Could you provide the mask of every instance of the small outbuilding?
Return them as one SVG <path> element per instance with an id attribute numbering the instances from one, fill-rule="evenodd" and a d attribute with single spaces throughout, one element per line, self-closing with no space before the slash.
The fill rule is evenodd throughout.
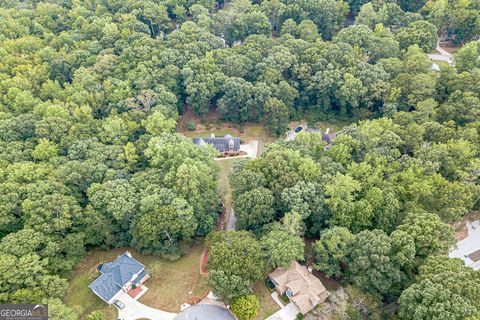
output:
<path id="1" fill-rule="evenodd" d="M 280 268 L 275 269 L 269 276 L 275 287 L 278 294 L 287 296 L 300 313 L 305 314 L 312 310 L 319 304 L 325 301 L 329 294 L 328 292 L 320 280 L 311 273 L 306 267 L 301 265 L 297 262 L 293 261 L 288 269 Z"/>

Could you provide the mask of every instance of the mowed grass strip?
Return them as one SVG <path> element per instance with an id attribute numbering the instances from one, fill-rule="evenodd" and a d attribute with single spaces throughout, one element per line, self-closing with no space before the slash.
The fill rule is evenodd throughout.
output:
<path id="1" fill-rule="evenodd" d="M 117 248 L 107 251 L 95 249 L 89 253 L 83 262 L 79 263 L 69 284 L 69 288 L 64 300 L 67 305 L 75 309 L 83 319 L 94 310 L 103 310 L 107 315 L 108 320 L 117 318 L 117 310 L 112 306 L 108 306 L 87 287 L 99 275 L 95 268 L 101 263 L 112 261 L 119 255 L 126 251 L 130 251 L 133 257 L 145 265 L 150 274 L 150 278 L 145 283 L 149 290 L 141 297 L 139 301 L 149 306 L 171 312 L 179 312 L 181 304 L 185 302 L 192 296 L 204 296 L 208 291 L 207 277 L 200 274 L 200 263 L 204 248 L 203 244 L 197 243 L 179 260 L 171 261 L 151 255 L 144 255 L 131 248 Z"/>
<path id="2" fill-rule="evenodd" d="M 253 289 L 253 293 L 259 298 L 260 306 L 257 316 L 253 319 L 258 320 L 263 320 L 267 318 L 279 310 L 281 309 L 276 302 L 271 298 L 271 291 L 267 287 L 264 280 L 260 280 L 254 284 Z"/>

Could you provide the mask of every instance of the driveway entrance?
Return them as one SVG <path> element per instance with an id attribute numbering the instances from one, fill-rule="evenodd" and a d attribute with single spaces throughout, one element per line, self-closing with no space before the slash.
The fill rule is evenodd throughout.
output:
<path id="1" fill-rule="evenodd" d="M 288 304 L 271 316 L 266 319 L 267 320 L 295 320 L 297 315 L 299 312 L 292 303 L 288 303 Z"/>
<path id="2" fill-rule="evenodd" d="M 119 310 L 118 318 L 125 320 L 134 320 L 138 319 L 143 318 L 154 320 L 173 320 L 177 314 L 167 312 L 150 307 L 143 304 L 137 301 L 126 293 L 122 292 L 118 297 L 117 300 L 121 301 L 125 306 L 124 308 Z"/>

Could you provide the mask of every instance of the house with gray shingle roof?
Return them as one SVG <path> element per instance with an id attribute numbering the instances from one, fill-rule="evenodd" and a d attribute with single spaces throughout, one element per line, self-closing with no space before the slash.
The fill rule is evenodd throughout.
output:
<path id="1" fill-rule="evenodd" d="M 224 155 L 235 155 L 239 153 L 240 149 L 240 138 L 232 136 L 228 134 L 223 137 L 216 137 L 213 135 L 209 138 L 192 138 L 193 143 L 202 147 L 204 146 L 211 145 L 220 153 Z"/>
<path id="2" fill-rule="evenodd" d="M 100 271 L 101 275 L 92 282 L 89 287 L 94 293 L 107 303 L 111 304 L 122 291 L 127 292 L 134 287 L 143 284 L 149 277 L 144 265 L 132 257 L 128 251 L 117 257 L 115 261 L 106 263 L 99 266 L 98 269 Z"/>

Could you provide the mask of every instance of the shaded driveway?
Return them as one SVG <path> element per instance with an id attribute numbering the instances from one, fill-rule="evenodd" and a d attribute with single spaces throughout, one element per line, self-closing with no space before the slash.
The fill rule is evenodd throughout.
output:
<path id="1" fill-rule="evenodd" d="M 124 292 L 122 292 L 117 299 L 126 305 L 124 308 L 119 310 L 118 317 L 119 319 L 130 320 L 134 320 L 138 319 L 143 318 L 154 320 L 173 320 L 178 314 L 167 312 L 150 307 L 143 304 L 137 301 Z"/>

